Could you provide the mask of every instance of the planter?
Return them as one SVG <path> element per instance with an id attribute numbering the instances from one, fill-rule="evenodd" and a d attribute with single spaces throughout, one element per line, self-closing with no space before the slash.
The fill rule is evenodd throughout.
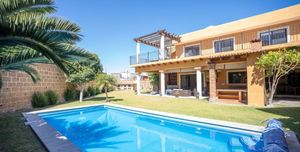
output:
<path id="1" fill-rule="evenodd" d="M 261 40 L 253 40 L 249 43 L 251 43 L 251 48 L 250 46 L 251 51 L 252 51 L 256 52 L 261 50 L 262 49 L 262 45 Z"/>

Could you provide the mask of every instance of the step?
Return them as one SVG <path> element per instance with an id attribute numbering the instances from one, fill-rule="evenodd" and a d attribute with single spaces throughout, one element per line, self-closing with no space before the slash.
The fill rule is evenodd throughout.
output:
<path id="1" fill-rule="evenodd" d="M 231 138 L 228 142 L 229 147 L 228 145 L 228 147 L 230 152 L 243 152 L 244 150 L 243 151 L 243 146 L 239 139 L 237 138 Z"/>
<path id="2" fill-rule="evenodd" d="M 239 96 L 235 95 L 218 95 L 218 98 L 231 99 L 239 99 Z"/>

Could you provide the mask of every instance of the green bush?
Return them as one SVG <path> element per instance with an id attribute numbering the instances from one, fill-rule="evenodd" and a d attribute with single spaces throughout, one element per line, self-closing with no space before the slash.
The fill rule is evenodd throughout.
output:
<path id="1" fill-rule="evenodd" d="M 56 104 L 58 100 L 58 96 L 54 91 L 50 90 L 46 91 L 44 95 L 45 95 L 48 100 L 49 104 L 52 105 Z"/>
<path id="2" fill-rule="evenodd" d="M 100 94 L 101 92 L 99 88 L 97 87 L 95 88 L 96 94 Z"/>
<path id="3" fill-rule="evenodd" d="M 89 97 L 90 96 L 88 91 L 86 90 L 84 90 L 83 93 L 83 98 Z"/>
<path id="4" fill-rule="evenodd" d="M 45 95 L 39 92 L 35 92 L 32 97 L 32 106 L 35 108 L 39 107 L 43 107 L 47 105 L 48 105 L 48 101 Z"/>
<path id="5" fill-rule="evenodd" d="M 95 95 L 94 92 L 93 88 L 89 86 L 87 89 L 87 91 L 89 95 L 90 96 L 94 96 Z"/>
<path id="6" fill-rule="evenodd" d="M 95 87 L 91 88 L 93 89 L 93 95 L 97 95 L 98 93 L 97 92 L 97 88 Z"/>
<path id="7" fill-rule="evenodd" d="M 80 96 L 80 90 L 76 90 L 75 93 L 76 91 L 76 98 L 75 96 L 76 100 L 79 100 Z"/>
<path id="8" fill-rule="evenodd" d="M 67 101 L 72 101 L 76 99 L 76 89 L 72 88 L 67 88 L 64 93 L 64 99 Z"/>

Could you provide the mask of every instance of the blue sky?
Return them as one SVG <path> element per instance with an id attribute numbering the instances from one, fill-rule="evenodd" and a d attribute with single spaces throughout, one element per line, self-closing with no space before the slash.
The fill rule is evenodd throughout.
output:
<path id="1" fill-rule="evenodd" d="M 216 25 L 255 15 L 289 6 L 300 3 L 300 0 L 231 0 L 233 1 L 225 0 L 172 0 L 56 0 L 57 11 L 56 15 L 66 18 L 80 25 L 82 29 L 83 40 L 78 45 L 91 51 L 98 54 L 107 73 L 116 72 L 120 72 L 128 70 L 135 71 L 129 67 L 129 56 L 135 54 L 135 43 L 132 39 L 155 31 L 159 29 L 166 29 L 172 33 L 181 34 L 204 28 L 211 25 Z M 155 48 L 143 47 L 141 52 L 155 50 Z"/>

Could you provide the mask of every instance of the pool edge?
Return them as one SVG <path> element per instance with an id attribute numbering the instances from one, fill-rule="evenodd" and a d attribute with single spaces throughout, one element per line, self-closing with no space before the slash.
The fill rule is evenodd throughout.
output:
<path id="1" fill-rule="evenodd" d="M 205 123 L 213 125 L 217 125 L 222 127 L 226 127 L 243 130 L 247 130 L 247 131 L 260 133 L 263 132 L 264 128 L 263 126 L 252 125 L 243 123 L 233 122 L 221 120 L 212 119 L 185 115 L 166 112 L 156 111 L 157 110 L 152 110 L 141 108 L 132 107 L 120 105 L 109 103 L 100 103 L 98 104 L 92 105 L 88 105 L 72 107 L 63 108 L 49 109 L 27 112 L 27 114 L 34 114 L 58 111 L 68 110 L 73 109 L 77 109 L 90 107 L 107 106 L 129 110 L 138 112 L 151 114 L 156 115 L 182 119 L 189 121 L 192 121 L 201 123 Z"/>
<path id="2" fill-rule="evenodd" d="M 81 150 L 74 144 L 61 134 L 54 128 L 51 126 L 36 113 L 23 112 L 25 113 L 21 113 L 26 120 L 25 125 L 29 125 L 30 127 L 41 142 L 46 149 L 51 152 L 80 152 Z"/>
<path id="3" fill-rule="evenodd" d="M 259 126 L 253 125 L 227 121 L 211 119 L 185 115 L 172 113 L 164 112 L 153 110 L 151 110 L 140 108 L 131 107 L 119 105 L 108 103 L 102 105 L 112 107 L 119 108 L 134 111 L 138 112 L 143 113 L 161 116 L 164 117 L 169 117 L 175 119 L 181 119 L 187 121 L 192 121 L 196 123 L 203 123 L 211 125 L 216 125 L 221 127 L 225 127 L 235 129 L 243 130 L 251 132 L 261 133 L 263 132 L 265 128 L 263 126 Z"/>
<path id="4" fill-rule="evenodd" d="M 27 112 L 22 113 L 27 122 L 24 123 L 29 125 L 33 131 L 37 136 L 48 151 L 55 152 L 59 152 L 63 151 L 69 152 L 73 152 L 82 151 L 78 147 L 69 140 L 50 125 L 37 114 L 42 113 L 59 111 L 84 108 L 93 107 L 97 107 L 101 106 L 111 108 L 117 108 L 130 111 L 141 113 L 148 114 L 176 119 L 181 119 L 187 121 L 192 121 L 196 123 L 206 123 L 210 125 L 216 125 L 222 127 L 227 127 L 232 129 L 236 129 L 243 130 L 246 132 L 250 132 L 258 134 L 264 130 L 265 127 L 252 125 L 233 122 L 218 120 L 211 119 L 198 117 L 184 115 L 165 112 L 158 111 L 132 107 L 119 105 L 108 103 L 100 103 L 102 104 L 89 105 L 73 107 L 64 108 L 48 109 L 35 111 Z"/>

